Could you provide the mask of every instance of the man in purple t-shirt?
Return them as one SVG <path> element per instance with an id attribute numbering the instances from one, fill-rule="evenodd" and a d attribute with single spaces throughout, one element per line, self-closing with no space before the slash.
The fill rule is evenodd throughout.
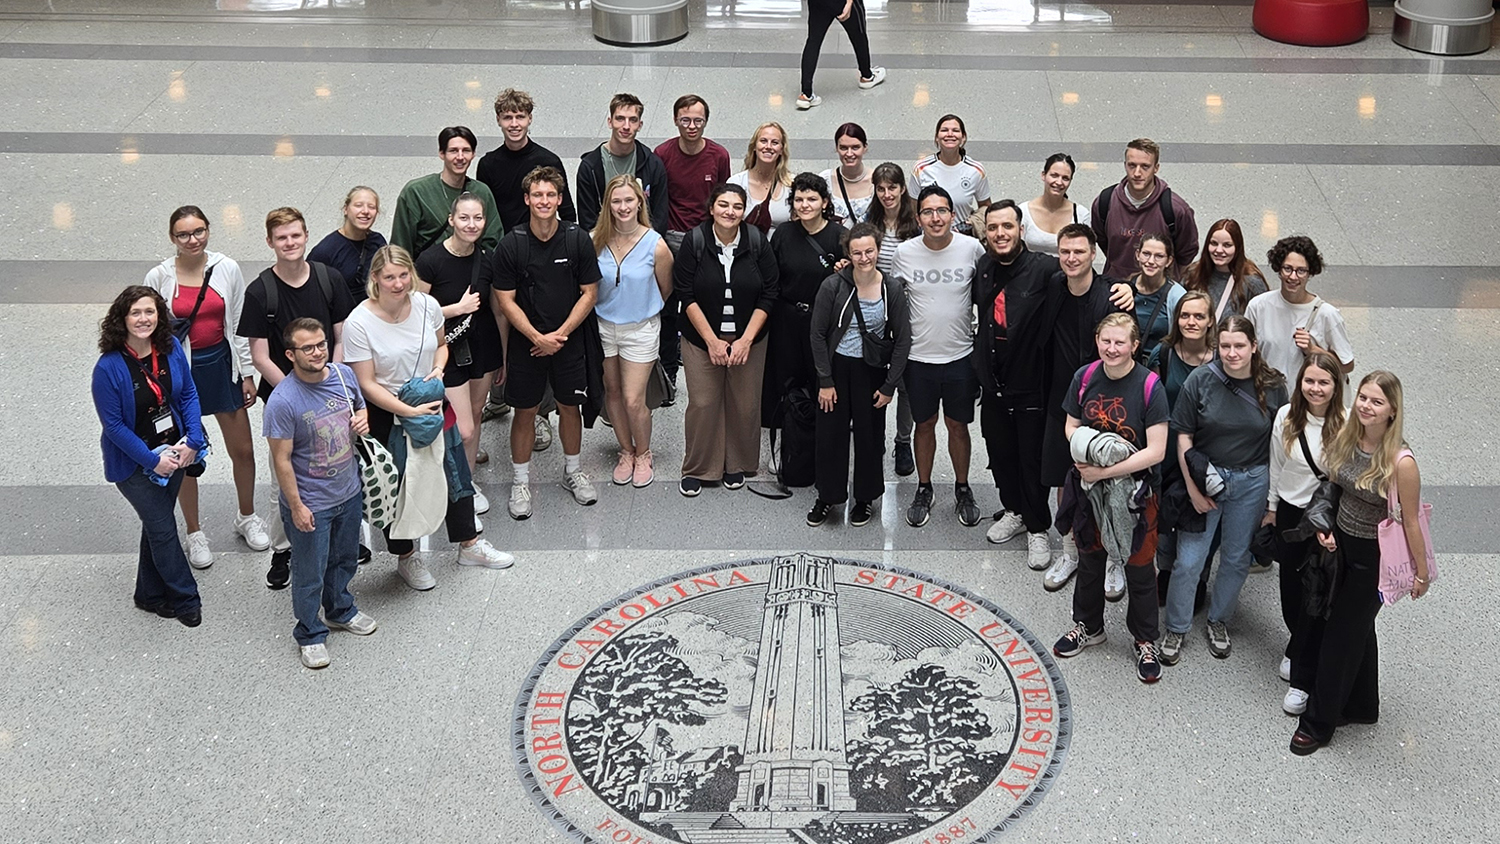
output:
<path id="1" fill-rule="evenodd" d="M 674 120 L 679 136 L 665 141 L 653 150 L 664 164 L 667 175 L 669 215 L 666 239 L 675 258 L 686 234 L 707 219 L 708 200 L 713 187 L 728 180 L 730 173 L 730 155 L 723 146 L 703 136 L 710 113 L 708 103 L 697 94 L 685 94 L 674 102 Z M 662 312 L 660 358 L 670 378 L 675 379 L 680 363 L 678 324 L 678 304 L 675 295 L 666 302 Z"/>
<path id="2" fill-rule="evenodd" d="M 292 377 L 284 378 L 265 406 L 263 427 L 280 493 L 280 513 L 291 550 L 292 605 L 297 622 L 294 632 L 303 665 L 314 670 L 329 665 L 325 642 L 330 627 L 365 636 L 376 631 L 376 622 L 357 608 L 348 586 L 356 571 L 363 504 L 362 483 L 354 446 L 355 436 L 369 433 L 364 401 L 354 374 L 343 364 L 329 363 L 329 346 L 321 323 L 316 319 L 298 318 L 288 324 L 281 338 L 292 365 Z M 325 619 L 319 619 L 320 605 L 325 611 Z"/>

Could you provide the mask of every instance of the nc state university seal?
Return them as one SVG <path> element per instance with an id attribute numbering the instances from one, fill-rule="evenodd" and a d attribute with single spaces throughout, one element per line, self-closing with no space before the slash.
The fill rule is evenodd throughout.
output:
<path id="1" fill-rule="evenodd" d="M 999 608 L 963 589 L 917 572 L 805 553 L 695 569 L 634 590 L 578 622 L 540 660 L 517 699 L 513 735 L 522 782 L 544 812 L 576 841 L 627 844 L 951 844 L 990 840 L 1036 803 L 1060 769 L 1069 738 L 1068 692 L 1046 649 Z"/>

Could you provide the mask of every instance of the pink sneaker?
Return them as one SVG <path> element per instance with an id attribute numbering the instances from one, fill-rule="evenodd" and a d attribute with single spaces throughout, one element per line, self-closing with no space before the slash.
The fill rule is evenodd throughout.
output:
<path id="1" fill-rule="evenodd" d="M 631 483 L 635 471 L 636 457 L 632 452 L 622 450 L 619 455 L 619 460 L 612 474 L 613 484 L 620 485 Z"/>
<path id="2" fill-rule="evenodd" d="M 632 484 L 637 488 L 643 488 L 651 484 L 654 479 L 653 462 L 653 455 L 651 451 L 647 450 L 635 458 Z"/>

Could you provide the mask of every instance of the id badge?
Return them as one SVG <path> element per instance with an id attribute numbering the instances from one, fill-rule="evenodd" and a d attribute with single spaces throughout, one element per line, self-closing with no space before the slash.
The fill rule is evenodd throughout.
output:
<path id="1" fill-rule="evenodd" d="M 174 425 L 170 409 L 163 408 L 154 416 L 154 429 L 157 434 L 161 434 L 169 432 Z"/>

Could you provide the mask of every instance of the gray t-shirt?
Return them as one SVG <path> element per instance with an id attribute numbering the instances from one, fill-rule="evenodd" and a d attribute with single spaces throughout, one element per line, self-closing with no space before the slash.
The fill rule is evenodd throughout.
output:
<path id="1" fill-rule="evenodd" d="M 933 364 L 947 363 L 962 359 L 973 350 L 973 308 L 971 286 L 977 263 L 984 253 L 984 248 L 977 239 L 956 232 L 947 246 L 937 251 L 929 249 L 922 237 L 913 238 L 898 245 L 893 263 L 893 274 L 904 281 L 908 297 L 912 338 L 910 360 Z"/>
<path id="2" fill-rule="evenodd" d="M 1260 409 L 1253 379 L 1228 379 L 1235 389 L 1227 386 L 1219 363 L 1199 366 L 1186 380 L 1173 408 L 1171 429 L 1194 436 L 1194 448 L 1205 454 L 1216 467 L 1241 468 L 1269 464 L 1270 435 L 1277 410 L 1289 400 L 1285 383 L 1267 389 L 1264 412 Z"/>
<path id="3" fill-rule="evenodd" d="M 264 409 L 263 433 L 267 438 L 292 440 L 291 461 L 301 502 L 315 513 L 327 510 L 361 493 L 362 485 L 353 444 L 350 401 L 356 411 L 366 405 L 353 372 L 343 364 L 329 363 L 324 381 L 309 385 L 294 374 L 284 379 L 273 392 Z M 285 497 L 280 496 L 282 507 L 288 506 Z"/>

